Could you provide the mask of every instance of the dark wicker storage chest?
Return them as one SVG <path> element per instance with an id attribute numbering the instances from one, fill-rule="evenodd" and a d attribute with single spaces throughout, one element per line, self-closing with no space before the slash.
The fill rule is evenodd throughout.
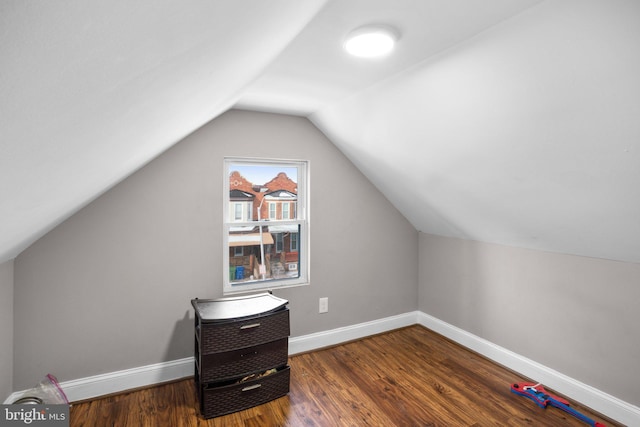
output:
<path id="1" fill-rule="evenodd" d="M 212 300 L 196 299 L 191 301 L 195 311 L 195 378 L 201 413 L 204 418 L 211 418 L 250 408 L 283 396 L 289 392 L 288 337 L 290 333 L 288 301 L 266 293 L 257 295 Z"/>

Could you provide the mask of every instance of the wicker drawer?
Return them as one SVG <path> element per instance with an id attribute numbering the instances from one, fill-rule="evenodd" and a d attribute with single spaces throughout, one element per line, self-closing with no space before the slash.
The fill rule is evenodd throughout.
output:
<path id="1" fill-rule="evenodd" d="M 281 339 L 289 336 L 290 332 L 289 319 L 289 310 L 285 309 L 274 313 L 270 313 L 265 315 L 252 317 L 241 321 L 217 323 L 203 323 L 199 325 L 199 335 L 202 355 L 222 352 L 226 352 L 257 345 Z"/>
<path id="2" fill-rule="evenodd" d="M 290 332 L 288 301 L 266 293 L 256 295 L 208 300 L 193 299 L 191 302 L 195 310 L 194 337 L 195 381 L 202 415 L 206 418 L 211 418 L 250 408 L 267 402 L 285 395 L 289 392 L 288 339 Z M 260 377 L 264 373 L 276 369 L 277 372 Z"/>
<path id="3" fill-rule="evenodd" d="M 270 401 L 286 395 L 289 391 L 289 384 L 290 374 L 289 367 L 285 366 L 276 373 L 264 377 L 249 381 L 220 386 L 216 386 L 212 384 L 202 385 L 201 412 L 205 418 L 211 418 L 250 408 Z"/>
<path id="4" fill-rule="evenodd" d="M 223 380 L 235 378 L 259 371 L 263 371 L 281 366 L 286 365 L 288 360 L 288 337 L 275 341 L 255 346 L 222 353 L 217 353 L 201 356 L 201 367 L 200 378 L 201 383 L 205 383 L 214 381 L 218 382 Z"/>

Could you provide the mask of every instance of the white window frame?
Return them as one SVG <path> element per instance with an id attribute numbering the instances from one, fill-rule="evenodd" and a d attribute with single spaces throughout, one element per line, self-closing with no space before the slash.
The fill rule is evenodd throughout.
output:
<path id="1" fill-rule="evenodd" d="M 234 208 L 234 219 L 233 219 L 235 222 L 244 220 L 244 203 L 242 202 L 233 202 Z M 239 218 L 238 216 L 239 213 Z"/>
<path id="2" fill-rule="evenodd" d="M 277 202 L 275 201 L 269 201 L 268 204 L 269 204 L 268 207 L 269 215 L 268 215 L 270 220 L 277 220 Z"/>
<path id="3" fill-rule="evenodd" d="M 308 161 L 302 160 L 268 159 L 233 157 L 225 157 L 223 169 L 223 256 L 222 264 L 223 288 L 223 294 L 232 294 L 306 285 L 310 283 L 310 253 L 309 196 L 309 185 L 310 167 Z M 256 226 L 262 223 L 264 232 L 268 232 L 268 225 L 295 225 L 299 226 L 298 243 L 298 277 L 272 278 L 248 280 L 240 283 L 232 281 L 229 274 L 229 234 L 231 227 L 246 226 Z M 270 166 L 297 167 L 297 200 L 295 208 L 290 208 L 289 212 L 294 211 L 298 216 L 291 219 L 238 222 L 230 218 L 230 206 L 229 194 L 230 188 L 229 183 L 230 165 L 241 164 L 247 166 Z"/>

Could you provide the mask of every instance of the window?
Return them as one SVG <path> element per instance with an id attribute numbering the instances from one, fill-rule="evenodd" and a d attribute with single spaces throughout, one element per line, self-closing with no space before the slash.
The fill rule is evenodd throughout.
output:
<path id="1" fill-rule="evenodd" d="M 231 293 L 307 284 L 309 275 L 308 266 L 309 243 L 308 228 L 308 162 L 302 161 L 225 158 L 223 238 L 224 292 Z"/>
<path id="2" fill-rule="evenodd" d="M 235 212 L 234 219 L 235 221 L 239 221 L 243 220 L 243 207 L 241 203 L 235 203 Z"/>
<path id="3" fill-rule="evenodd" d="M 252 207 L 255 196 L 249 192 L 234 189 L 229 192 L 230 219 L 235 222 L 252 221 Z"/>

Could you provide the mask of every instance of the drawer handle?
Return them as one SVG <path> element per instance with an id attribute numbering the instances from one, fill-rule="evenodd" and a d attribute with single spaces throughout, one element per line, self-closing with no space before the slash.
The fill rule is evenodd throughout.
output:
<path id="1" fill-rule="evenodd" d="M 248 386 L 243 388 L 241 391 L 244 392 L 256 389 L 262 386 L 260 385 L 262 384 L 253 384 L 255 385 Z"/>
<path id="2" fill-rule="evenodd" d="M 239 328 L 242 330 L 249 329 L 258 327 L 262 324 L 258 323 L 253 323 L 255 324 L 244 325 Z"/>

